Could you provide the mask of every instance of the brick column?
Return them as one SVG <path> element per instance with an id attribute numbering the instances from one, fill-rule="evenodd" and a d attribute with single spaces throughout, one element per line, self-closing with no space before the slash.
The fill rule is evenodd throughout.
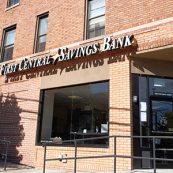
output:
<path id="1" fill-rule="evenodd" d="M 130 136 L 131 134 L 132 125 L 131 120 L 131 100 L 130 93 L 131 95 L 130 84 L 130 63 L 126 56 L 125 61 L 118 62 L 111 64 L 110 65 L 110 111 L 109 118 L 110 116 L 109 123 L 110 121 L 109 131 L 110 129 L 109 135 L 115 135 Z M 116 146 L 117 150 L 117 154 L 122 155 L 131 155 L 131 140 L 128 138 L 117 138 L 117 142 Z M 117 168 L 123 170 L 131 169 L 131 159 L 127 159 L 117 158 Z M 111 140 L 110 144 L 113 149 L 113 141 Z"/>

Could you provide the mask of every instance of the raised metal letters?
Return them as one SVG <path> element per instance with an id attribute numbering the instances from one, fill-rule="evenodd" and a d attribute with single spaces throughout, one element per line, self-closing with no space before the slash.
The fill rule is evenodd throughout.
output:
<path id="1" fill-rule="evenodd" d="M 53 55 L 47 55 L 41 58 L 33 59 L 26 59 L 28 58 L 23 59 L 20 63 L 14 64 L 4 64 L 0 66 L 0 75 L 5 75 L 17 72 L 18 71 L 22 71 L 39 67 L 45 66 L 50 64 L 54 64 L 58 62 L 68 61 L 74 59 L 88 56 L 96 54 L 99 52 L 105 51 L 109 51 L 113 50 L 120 49 L 127 47 L 132 46 L 133 40 L 133 35 L 128 35 L 123 37 L 115 39 L 108 37 L 104 38 L 103 46 L 102 47 L 102 51 L 99 43 L 96 43 L 82 47 L 77 48 L 73 49 L 64 48 L 62 49 L 58 49 L 57 54 Z"/>

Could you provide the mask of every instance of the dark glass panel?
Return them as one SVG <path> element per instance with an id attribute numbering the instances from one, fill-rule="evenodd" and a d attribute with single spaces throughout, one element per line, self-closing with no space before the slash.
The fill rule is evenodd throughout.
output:
<path id="1" fill-rule="evenodd" d="M 105 31 L 105 0 L 91 0 L 90 2 L 89 0 L 89 4 L 88 21 L 88 25 L 87 38 L 92 38 L 97 36 L 104 35 Z"/>
<path id="2" fill-rule="evenodd" d="M 7 7 L 10 7 L 14 5 L 19 3 L 19 0 L 8 0 L 8 4 Z"/>
<path id="3" fill-rule="evenodd" d="M 90 84 L 85 85 L 70 87 L 51 90 L 45 90 L 44 103 L 43 114 L 42 131 L 41 138 L 47 140 L 53 137 L 60 137 L 64 140 L 70 140 L 78 138 L 84 138 L 104 136 L 108 136 L 108 116 L 109 104 L 108 106 L 109 98 L 109 82 L 104 82 L 100 83 Z M 82 143 L 84 144 L 108 144 L 108 139 L 104 140 L 94 141 L 88 141 Z"/>
<path id="4" fill-rule="evenodd" d="M 4 60 L 5 61 L 12 59 L 13 53 L 13 48 L 15 47 L 12 46 L 10 47 L 6 47 L 4 50 L 4 58 L 3 56 Z"/>
<path id="5" fill-rule="evenodd" d="M 3 46 L 3 51 L 2 60 L 5 61 L 12 59 L 13 54 L 14 44 L 16 32 L 16 28 L 14 27 L 12 28 L 11 28 L 5 31 L 4 41 Z"/>

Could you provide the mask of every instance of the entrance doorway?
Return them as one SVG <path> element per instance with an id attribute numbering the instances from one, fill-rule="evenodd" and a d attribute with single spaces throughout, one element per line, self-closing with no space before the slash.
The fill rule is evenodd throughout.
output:
<path id="1" fill-rule="evenodd" d="M 151 97 L 151 113 L 150 122 L 151 136 L 173 136 L 173 99 L 170 97 L 162 97 L 158 96 L 160 97 Z M 161 138 L 157 138 L 155 141 L 156 151 L 156 156 L 157 158 L 172 159 L 173 153 L 173 139 L 166 138 L 162 139 Z M 173 164 L 166 161 L 156 161 L 157 167 L 173 167 Z"/>
<path id="2" fill-rule="evenodd" d="M 155 145 L 155 153 L 157 158 L 173 159 L 173 139 L 170 139 L 170 137 L 173 137 L 173 79 L 167 78 L 150 76 L 138 75 L 132 74 L 133 80 L 132 91 L 133 99 L 133 136 L 142 136 L 142 138 L 133 140 L 134 156 L 153 157 L 153 141 L 150 137 L 149 139 L 148 136 L 156 136 Z M 153 168 L 153 161 L 146 159 L 135 159 L 133 163 L 134 168 Z M 162 168 L 166 167 L 167 168 L 173 168 L 173 162 L 163 161 L 157 161 L 156 166 Z M 163 136 L 165 138 L 159 138 L 159 136 Z"/>

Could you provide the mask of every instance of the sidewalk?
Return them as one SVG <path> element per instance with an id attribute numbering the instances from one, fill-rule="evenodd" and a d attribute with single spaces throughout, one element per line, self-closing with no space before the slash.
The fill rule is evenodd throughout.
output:
<path id="1" fill-rule="evenodd" d="M 26 169 L 7 169 L 7 171 L 2 171 L 4 170 L 0 169 L 0 172 L 9 173 L 43 173 L 43 170 L 42 169 L 34 168 L 30 168 Z M 152 173 L 155 171 L 151 170 L 134 170 L 132 171 L 127 171 L 129 172 L 121 171 L 117 171 L 117 173 Z M 47 173 L 74 173 L 72 172 L 67 172 L 64 170 L 65 171 L 47 169 L 46 172 Z M 161 170 L 161 169 L 159 170 L 158 168 L 157 173 L 173 173 L 173 170 L 168 169 L 164 170 L 166 169 Z M 109 172 L 98 172 L 94 171 L 92 172 L 88 171 L 84 172 L 85 171 L 80 172 L 82 171 L 77 171 L 77 173 L 113 173 L 113 171 Z"/>
<path id="2" fill-rule="evenodd" d="M 3 169 L 3 165 L 4 164 L 0 163 L 0 173 L 43 173 L 43 169 L 39 168 L 33 168 L 28 166 L 22 165 L 13 164 L 9 163 L 7 164 L 7 168 L 5 172 Z M 117 173 L 152 173 L 154 172 L 153 169 L 146 170 L 144 169 L 142 170 L 125 171 L 117 171 Z M 69 172 L 68 172 L 64 170 L 53 169 L 49 169 L 47 168 L 45 173 L 73 173 L 73 171 Z M 113 171 L 106 172 L 94 171 L 89 171 L 85 170 L 87 171 L 77 171 L 77 173 L 113 173 Z M 158 168 L 157 173 L 173 173 L 173 169 L 159 169 Z"/>
<path id="3" fill-rule="evenodd" d="M 41 169 L 34 168 L 31 168 L 27 169 L 10 169 L 8 170 L 7 168 L 7 171 L 2 171 L 4 170 L 0 169 L 0 172 L 9 173 L 43 173 L 43 170 Z M 123 171 L 122 172 L 120 171 L 116 172 L 119 173 L 153 173 L 153 170 L 134 170 L 132 171 L 127 172 Z M 46 172 L 47 173 L 74 173 L 72 172 L 68 172 L 64 171 L 56 170 L 47 169 Z M 173 173 L 173 170 L 157 170 L 157 173 Z M 109 172 L 91 172 L 87 171 L 85 172 L 77 171 L 77 173 L 113 173 L 113 171 Z"/>

